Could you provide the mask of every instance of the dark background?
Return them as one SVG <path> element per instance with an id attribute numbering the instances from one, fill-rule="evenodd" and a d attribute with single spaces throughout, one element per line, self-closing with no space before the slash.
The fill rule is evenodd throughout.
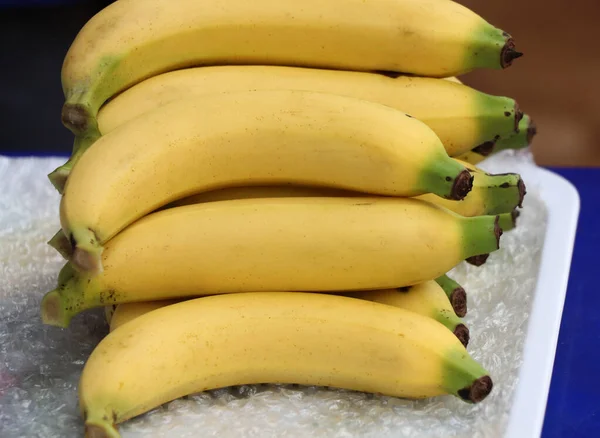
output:
<path id="1" fill-rule="evenodd" d="M 464 4 L 515 37 L 518 49 L 526 54 L 506 71 L 478 71 L 465 76 L 463 81 L 486 92 L 515 97 L 524 110 L 532 114 L 540 129 L 532 148 L 537 162 L 542 165 L 600 165 L 600 51 L 595 29 L 600 17 L 600 2 L 596 0 L 459 0 Z M 72 136 L 60 123 L 60 113 L 63 97 L 60 82 L 62 59 L 78 31 L 92 15 L 108 4 L 111 0 L 0 0 L 0 66 L 0 153 L 23 154 L 69 154 L 72 144 Z"/>

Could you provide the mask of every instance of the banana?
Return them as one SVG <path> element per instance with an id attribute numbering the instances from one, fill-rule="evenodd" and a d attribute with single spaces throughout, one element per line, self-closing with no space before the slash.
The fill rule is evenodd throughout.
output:
<path id="1" fill-rule="evenodd" d="M 514 209 L 521 205 L 526 192 L 524 183 L 518 174 L 508 174 L 491 175 L 466 162 L 460 162 L 474 175 L 473 188 L 462 201 L 451 201 L 429 194 L 416 197 L 417 198 L 441 206 L 463 216 L 469 217 L 484 215 L 500 215 L 500 225 L 504 232 L 514 228 L 515 222 L 503 213 L 511 212 L 518 214 Z M 175 201 L 162 208 L 170 208 L 199 203 L 238 199 L 293 197 L 301 197 L 364 196 L 363 193 L 331 188 L 288 185 L 279 185 L 275 186 L 252 186 L 232 187 L 214 190 L 193 195 Z M 53 247 L 68 261 L 74 254 L 70 243 L 63 231 L 59 230 L 49 243 Z"/>
<path id="2" fill-rule="evenodd" d="M 353 98 L 315 92 L 280 90 L 224 93 L 173 102 L 135 119 L 96 141 L 81 158 L 68 180 L 60 206 L 61 226 L 75 250 L 71 261 L 82 270 L 101 271 L 100 255 L 104 244 L 126 226 L 148 213 L 174 200 L 191 194 L 229 186 L 292 183 L 340 188 L 381 195 L 413 196 L 432 192 L 451 199 L 463 199 L 471 189 L 473 178 L 465 167 L 449 158 L 438 138 L 423 122 L 389 107 Z"/>
<path id="3" fill-rule="evenodd" d="M 85 364 L 79 384 L 79 401 L 87 436 L 116 438 L 120 436 L 116 425 L 174 399 L 193 393 L 235 385 L 265 383 L 290 383 L 333 387 L 407 398 L 422 398 L 450 394 L 471 403 L 481 402 L 491 391 L 494 384 L 485 369 L 471 357 L 455 336 L 438 322 L 406 310 L 353 298 L 323 294 L 275 292 L 229 294 L 195 299 L 164 307 L 141 316 L 110 333 L 100 342 Z"/>
<path id="4" fill-rule="evenodd" d="M 103 273 L 79 271 L 44 297 L 42 304 L 43 319 L 46 323 L 66 327 L 72 316 L 88 308 L 138 301 L 146 301 L 231 292 L 278 290 L 301 291 L 345 291 L 392 288 L 415 284 L 438 277 L 468 257 L 497 250 L 501 231 L 494 216 L 466 218 L 426 202 L 408 198 L 344 197 L 280 198 L 247 199 L 206 203 L 168 209 L 147 216 L 137 221 L 108 242 L 102 255 Z"/>
<path id="5" fill-rule="evenodd" d="M 216 66 L 178 70 L 150 78 L 136 85 L 117 96 L 101 108 L 98 117 L 98 132 L 105 135 L 132 119 L 171 102 L 195 96 L 203 96 L 217 92 L 284 89 L 322 92 L 357 98 L 387 105 L 410 114 L 428 125 L 438 136 L 451 156 L 458 155 L 498 136 L 508 135 L 515 131 L 519 111 L 515 101 L 509 98 L 488 95 L 469 87 L 438 79 L 404 76 L 391 77 L 387 75 L 371 73 L 274 66 Z M 51 173 L 49 178 L 61 193 L 72 166 L 92 143 L 79 141 L 74 147 L 74 153 L 67 163 Z"/>
<path id="6" fill-rule="evenodd" d="M 472 189 L 462 201 L 453 201 L 429 194 L 421 195 L 416 198 L 444 207 L 461 215 L 469 217 L 483 215 L 493 215 L 512 212 L 516 207 L 522 207 L 522 203 L 526 194 L 526 187 L 520 175 L 514 173 L 498 174 L 489 174 L 473 165 L 467 162 L 456 159 L 454 160 L 466 167 L 474 177 Z"/>
<path id="7" fill-rule="evenodd" d="M 469 330 L 456 315 L 443 289 L 434 281 L 428 281 L 416 285 L 402 288 L 353 292 L 345 294 L 347 296 L 381 303 L 405 309 L 434 319 L 441 323 L 454 333 L 466 347 L 469 340 Z M 142 315 L 160 308 L 180 302 L 182 300 L 162 300 L 160 301 L 150 301 L 127 303 L 106 307 L 106 317 L 112 331 L 132 320 Z"/>
<path id="8" fill-rule="evenodd" d="M 467 295 L 463 287 L 446 274 L 445 274 L 435 279 L 438 284 L 445 292 L 457 316 L 464 317 L 467 312 Z"/>
<path id="9" fill-rule="evenodd" d="M 469 344 L 469 330 L 462 322 L 455 313 L 444 291 L 435 281 L 431 280 L 416 285 L 394 289 L 363 291 L 351 293 L 349 296 L 361 299 L 399 307 L 436 320 L 452 331 L 465 347 Z"/>
<path id="10" fill-rule="evenodd" d="M 162 300 L 158 301 L 150 301 L 127 303 L 116 305 L 114 306 L 114 310 L 109 319 L 107 314 L 107 321 L 110 326 L 110 331 L 114 331 L 119 327 L 130 321 L 150 312 L 163 307 L 181 302 L 183 300 Z M 113 306 L 106 306 L 107 309 Z"/>
<path id="11" fill-rule="evenodd" d="M 462 161 L 476 165 L 489 156 L 507 149 L 522 149 L 531 145 L 533 139 L 537 133 L 537 127 L 531 118 L 528 114 L 524 114 L 518 126 L 518 131 L 512 135 L 506 136 L 501 135 L 499 140 L 484 147 L 479 146 L 471 150 L 456 157 Z"/>
<path id="12" fill-rule="evenodd" d="M 429 194 L 419 196 L 415 198 L 441 206 L 463 216 L 470 217 L 484 215 L 493 215 L 512 212 L 517 206 L 521 206 L 526 192 L 525 185 L 518 174 L 507 174 L 491 175 L 466 162 L 460 162 L 474 175 L 473 188 L 462 201 L 447 200 L 435 195 Z M 213 202 L 223 200 L 260 198 L 297 197 L 365 196 L 362 193 L 330 188 L 287 185 L 283 186 L 251 186 L 233 187 L 205 192 L 194 195 L 177 200 L 166 207 L 174 207 L 206 202 Z M 505 220 L 503 224 L 509 224 Z"/>
<path id="13" fill-rule="evenodd" d="M 244 64 L 259 65 L 286 65 L 364 71 L 382 70 L 438 77 L 452 76 L 479 68 L 506 68 L 521 54 L 514 50 L 514 41 L 508 34 L 494 27 L 469 9 L 452 1 L 428 0 L 381 0 L 374 2 L 359 0 L 303 0 L 301 5 L 296 2 L 272 0 L 130 0 L 114 2 L 94 16 L 80 31 L 69 49 L 64 61 L 61 76 L 66 101 L 62 113 L 62 122 L 78 136 L 97 130 L 96 115 L 101 105 L 111 97 L 143 80 L 161 73 L 192 66 Z"/>

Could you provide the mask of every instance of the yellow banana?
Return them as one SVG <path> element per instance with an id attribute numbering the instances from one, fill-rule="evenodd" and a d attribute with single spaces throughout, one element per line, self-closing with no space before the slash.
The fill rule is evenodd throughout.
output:
<path id="1" fill-rule="evenodd" d="M 433 319 L 439 322 L 452 331 L 465 347 L 469 344 L 469 330 L 462 322 L 455 313 L 444 291 L 435 281 L 432 280 L 412 286 L 394 289 L 363 291 L 355 292 L 348 295 L 352 297 L 394 306 L 408 310 Z"/>
<path id="2" fill-rule="evenodd" d="M 515 215 L 519 213 L 513 209 L 521 205 L 526 192 L 524 183 L 518 174 L 509 174 L 491 175 L 468 163 L 460 161 L 474 176 L 473 188 L 462 201 L 451 201 L 429 194 L 415 197 L 443 207 L 463 216 L 500 215 L 500 226 L 505 232 L 515 227 Z M 276 186 L 244 186 L 213 190 L 183 198 L 169 204 L 164 208 L 168 208 L 199 203 L 238 199 L 293 197 L 301 197 L 364 196 L 363 193 L 331 188 L 288 185 Z M 69 260 L 73 254 L 70 242 L 61 229 L 48 243 L 58 251 L 65 259 Z"/>
<path id="3" fill-rule="evenodd" d="M 72 261 L 83 270 L 101 271 L 101 246 L 135 220 L 172 201 L 192 194 L 230 186 L 292 183 L 340 188 L 381 195 L 408 196 L 432 193 L 452 199 L 463 199 L 472 187 L 472 177 L 464 166 L 449 158 L 438 138 L 423 122 L 389 107 L 353 98 L 315 92 L 280 90 L 221 93 L 171 103 L 135 119 L 96 141 L 82 157 L 69 178 L 60 206 L 61 227 L 75 249 Z"/>
<path id="4" fill-rule="evenodd" d="M 163 307 L 181 302 L 183 300 L 161 300 L 157 301 L 150 301 L 127 303 L 116 305 L 114 306 L 114 310 L 109 318 L 107 314 L 107 321 L 110 326 L 110 331 L 114 331 L 119 327 L 130 321 L 150 312 Z M 106 308 L 112 308 L 113 306 L 107 306 Z"/>
<path id="5" fill-rule="evenodd" d="M 532 143 L 533 139 L 537 133 L 537 127 L 531 118 L 528 114 L 524 114 L 518 126 L 518 131 L 508 136 L 501 136 L 501 138 L 487 147 L 477 147 L 472 150 L 457 156 L 461 160 L 476 165 L 483 161 L 487 157 L 503 150 L 510 149 L 521 149 L 527 147 Z"/>
<path id="6" fill-rule="evenodd" d="M 102 255 L 103 273 L 77 272 L 55 290 L 46 294 L 42 304 L 43 320 L 49 324 L 67 326 L 72 316 L 88 308 L 126 302 L 146 301 L 231 292 L 278 290 L 301 291 L 342 291 L 380 289 L 407 286 L 436 278 L 468 257 L 493 251 L 498 248 L 501 231 L 494 216 L 466 218 L 426 202 L 408 198 L 344 197 L 314 198 L 266 198 L 212 202 L 168 209 L 146 216 L 128 227 L 108 242 Z M 68 271 L 75 270 L 67 264 Z"/>
<path id="7" fill-rule="evenodd" d="M 519 175 L 510 173 L 494 175 L 489 174 L 468 163 L 455 160 L 463 165 L 474 175 L 473 188 L 462 201 L 447 200 L 431 194 L 422 195 L 415 198 L 441 206 L 463 216 L 470 217 L 484 215 L 493 215 L 512 212 L 516 207 L 521 205 L 526 192 L 525 186 Z M 285 185 L 286 186 L 255 186 L 233 187 L 206 192 L 180 199 L 168 205 L 173 207 L 205 202 L 211 202 L 223 200 L 256 198 L 329 196 L 364 196 L 364 194 L 345 190 L 317 187 Z M 510 224 L 507 220 L 503 224 Z"/>
<path id="8" fill-rule="evenodd" d="M 141 316 L 112 332 L 101 341 L 85 364 L 79 385 L 79 400 L 87 436 L 117 438 L 119 434 L 116 425 L 171 400 L 196 392 L 235 385 L 265 383 L 291 383 L 334 387 L 408 398 L 421 398 L 450 394 L 472 403 L 481 401 L 491 392 L 493 384 L 485 369 L 473 359 L 454 335 L 438 322 L 406 310 L 362 300 L 326 294 L 265 292 L 261 293 L 231 294 L 200 298 L 164 307 Z"/>
<path id="9" fill-rule="evenodd" d="M 114 2 L 95 16 L 80 30 L 64 60 L 61 78 L 66 100 L 62 115 L 63 123 L 79 136 L 97 129 L 95 118 L 99 108 L 106 100 L 138 82 L 161 73 L 196 65 L 226 65 L 237 64 L 302 66 L 365 71 L 382 70 L 440 77 L 456 75 L 477 68 L 505 68 L 520 54 L 514 50 L 514 43 L 510 35 L 494 27 L 464 6 L 445 0 L 381 0 L 368 2 L 363 0 L 305 0 L 298 2 L 271 0 L 130 0 Z"/>
<path id="10" fill-rule="evenodd" d="M 186 98 L 220 92 L 285 89 L 323 92 L 358 98 L 390 106 L 410 114 L 428 125 L 438 135 L 450 156 L 462 154 L 495 137 L 509 135 L 515 131 L 515 120 L 519 115 L 515 101 L 509 98 L 487 95 L 469 87 L 438 79 L 404 76 L 389 77 L 383 74 L 274 66 L 237 66 L 233 65 L 184 69 L 152 77 L 136 85 L 117 96 L 102 107 L 98 115 L 99 134 L 105 135 L 132 119 L 171 102 Z M 50 174 L 49 178 L 61 193 L 73 165 L 92 143 L 79 141 L 70 160 Z"/>
<path id="11" fill-rule="evenodd" d="M 453 332 L 466 347 L 469 340 L 469 330 L 456 315 L 444 291 L 434 280 L 411 286 L 394 289 L 352 292 L 345 294 L 348 296 L 381 303 L 405 309 L 434 319 L 441 323 Z M 142 315 L 157 309 L 180 302 L 180 300 L 161 300 L 159 301 L 148 301 L 127 303 L 106 307 L 106 318 L 110 326 L 110 330 L 113 331 L 124 324 Z"/>
<path id="12" fill-rule="evenodd" d="M 435 279 L 435 280 L 444 291 L 448 298 L 457 316 L 464 317 L 467 312 L 467 296 L 464 288 L 458 283 L 447 275 L 445 274 Z"/>

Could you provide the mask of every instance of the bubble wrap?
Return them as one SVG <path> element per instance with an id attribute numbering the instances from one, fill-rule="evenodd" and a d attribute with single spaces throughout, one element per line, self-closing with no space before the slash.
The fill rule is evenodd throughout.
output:
<path id="1" fill-rule="evenodd" d="M 505 429 L 520 366 L 532 293 L 535 285 L 546 220 L 546 212 L 535 185 L 526 181 L 528 192 L 517 229 L 502 236 L 502 249 L 492 254 L 484 266 L 477 268 L 463 263 L 453 270 L 452 276 L 467 289 L 469 310 L 465 320 L 471 331 L 469 350 L 489 371 L 495 384 L 492 394 L 480 405 L 469 405 L 449 396 L 423 401 L 412 401 L 346 391 L 309 387 L 265 385 L 230 388 L 198 394 L 174 401 L 123 424 L 121 430 L 123 438 L 160 437 L 348 437 L 499 437 Z M 45 176 L 64 160 L 57 158 L 0 158 L 0 438 L 39 437 L 81 437 L 83 429 L 77 406 L 77 383 L 86 358 L 108 330 L 100 309 L 77 316 L 69 329 L 42 326 L 39 315 L 39 303 L 44 293 L 55 286 L 57 274 L 64 261 L 45 243 L 59 227 L 58 212 L 59 196 Z M 506 152 L 487 161 L 483 167 L 496 172 L 506 172 L 532 160 L 528 153 Z"/>

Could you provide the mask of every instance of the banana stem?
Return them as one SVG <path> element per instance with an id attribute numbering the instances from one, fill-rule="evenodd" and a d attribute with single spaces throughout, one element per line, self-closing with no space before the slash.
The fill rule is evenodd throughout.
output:
<path id="1" fill-rule="evenodd" d="M 498 216 L 493 216 L 480 216 L 463 219 L 463 258 L 467 259 L 486 254 L 499 249 L 499 243 L 502 230 L 499 225 L 499 220 Z"/>
<path id="2" fill-rule="evenodd" d="M 418 183 L 418 187 L 422 194 L 433 193 L 445 199 L 458 200 L 464 199 L 471 190 L 473 186 L 473 177 L 467 169 L 461 164 L 446 155 L 444 156 L 437 156 L 424 167 L 421 179 Z"/>
<path id="3" fill-rule="evenodd" d="M 458 283 L 447 275 L 445 274 L 435 279 L 438 284 L 445 292 L 457 316 L 464 317 L 467 312 L 467 294 L 463 287 Z"/>
<path id="4" fill-rule="evenodd" d="M 483 367 L 477 362 L 469 356 L 465 362 L 465 352 L 458 349 L 453 349 L 450 353 L 446 355 L 444 365 L 445 373 L 444 380 L 445 388 L 448 392 L 457 396 L 467 402 L 473 403 L 477 403 L 483 400 L 491 391 L 493 387 L 493 382 Z M 458 367 L 456 363 L 462 363 Z"/>

